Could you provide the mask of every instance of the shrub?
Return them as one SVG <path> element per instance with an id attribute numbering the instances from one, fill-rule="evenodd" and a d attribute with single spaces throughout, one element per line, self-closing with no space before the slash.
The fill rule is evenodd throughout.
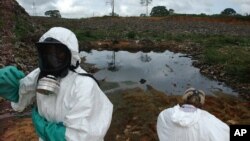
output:
<path id="1" fill-rule="evenodd" d="M 127 33 L 127 37 L 130 39 L 134 39 L 136 37 L 136 33 L 132 31 L 131 31 Z"/>

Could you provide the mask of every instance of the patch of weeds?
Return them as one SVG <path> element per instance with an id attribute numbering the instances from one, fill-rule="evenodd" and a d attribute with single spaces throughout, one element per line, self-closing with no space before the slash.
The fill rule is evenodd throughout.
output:
<path id="1" fill-rule="evenodd" d="M 131 32 L 128 32 L 126 36 L 127 36 L 127 38 L 131 39 L 135 39 L 136 35 L 137 34 L 133 31 L 129 31 Z"/>
<path id="2" fill-rule="evenodd" d="M 174 34 L 166 33 L 168 34 L 164 34 L 164 36 L 163 36 L 165 40 L 170 41 L 183 42 L 187 40 L 191 40 L 189 39 L 194 35 L 188 34 Z"/>
<path id="3" fill-rule="evenodd" d="M 159 35 L 159 37 L 166 39 L 164 40 L 180 42 L 187 41 L 191 41 L 196 43 L 200 43 L 202 46 L 207 47 L 217 47 L 234 46 L 248 47 L 250 46 L 250 42 L 249 37 L 230 36 L 226 35 L 213 35 L 195 34 L 177 34 L 165 33 L 163 36 L 163 37 Z"/>
<path id="4" fill-rule="evenodd" d="M 241 82 L 244 82 L 249 83 L 250 81 L 250 51 L 245 50 L 245 49 L 234 48 L 230 50 L 232 51 L 231 52 L 232 56 L 228 63 L 226 65 L 225 63 L 226 71 L 227 73 L 234 77 Z"/>
<path id="5" fill-rule="evenodd" d="M 16 23 L 14 31 L 15 31 L 15 36 L 16 34 L 17 39 L 21 39 L 26 37 L 30 34 L 28 33 L 33 33 L 34 31 L 34 29 L 31 24 L 27 22 L 24 18 L 20 17 L 16 17 Z"/>
<path id="6" fill-rule="evenodd" d="M 209 47 L 205 48 L 203 61 L 207 64 L 213 65 L 220 64 L 224 66 L 225 66 L 225 72 L 232 77 L 241 82 L 250 82 L 250 50 L 246 48 L 236 47 L 226 47 L 220 48 L 212 47 Z"/>
<path id="7" fill-rule="evenodd" d="M 228 56 L 227 52 L 219 51 L 219 49 L 214 47 L 209 47 L 205 48 L 203 61 L 207 64 L 212 65 L 219 64 L 223 64 L 227 62 L 230 57 Z"/>
<path id="8" fill-rule="evenodd" d="M 208 47 L 217 47 L 234 46 L 238 46 L 245 47 L 250 46 L 250 42 L 249 37 L 230 36 L 224 35 L 200 35 L 195 39 L 192 40 L 201 43 L 203 46 Z"/>
<path id="9" fill-rule="evenodd" d="M 1 18 L 0 20 L 0 27 L 4 26 L 3 25 L 3 22 Z"/>
<path id="10" fill-rule="evenodd" d="M 79 41 L 86 41 L 93 40 L 97 39 L 97 38 L 93 32 L 91 31 L 84 31 L 81 30 L 73 32 L 75 33 Z"/>

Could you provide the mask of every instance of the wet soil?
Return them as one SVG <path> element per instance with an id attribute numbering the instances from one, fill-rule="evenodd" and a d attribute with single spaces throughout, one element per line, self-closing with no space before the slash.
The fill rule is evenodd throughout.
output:
<path id="1" fill-rule="evenodd" d="M 150 86 L 147 86 L 147 90 L 136 88 L 123 90 L 119 90 L 106 94 L 114 105 L 114 109 L 112 122 L 110 127 L 105 137 L 105 141 L 157 141 L 158 139 L 156 129 L 156 123 L 157 117 L 160 112 L 165 109 L 173 106 L 177 104 L 181 103 L 181 96 L 166 95 L 165 93 L 156 90 Z M 203 108 L 217 117 L 229 125 L 234 124 L 250 124 L 250 102 L 246 101 L 240 100 L 236 97 L 219 93 L 212 96 L 207 96 L 205 104 Z M 25 115 L 15 113 L 17 114 L 11 117 L 6 118 L 2 118 L 0 121 L 1 128 L 0 132 L 0 136 L 2 140 L 16 140 L 20 141 L 29 140 L 37 140 L 37 135 L 35 134 L 31 119 L 29 113 Z M 10 109 L 9 105 L 5 101 L 5 108 L 10 110 L 5 112 L 9 113 L 10 111 L 13 113 Z M 2 103 L 1 107 L 4 107 Z"/>
<path id="2" fill-rule="evenodd" d="M 181 96 L 166 95 L 161 92 L 156 90 L 149 85 L 147 91 L 137 88 L 121 91 L 114 92 L 113 94 L 108 95 L 111 100 L 114 104 L 114 109 L 113 120 L 110 128 L 105 139 L 108 140 L 127 141 L 125 140 L 136 141 L 142 141 L 140 140 L 149 141 L 157 141 L 158 139 L 156 131 L 156 123 L 157 117 L 160 112 L 165 109 L 173 106 L 181 102 Z M 228 124 L 250 124 L 250 115 L 249 102 L 239 100 L 235 97 L 222 94 L 218 94 L 213 96 L 207 96 L 205 106 L 204 104 L 204 109 L 213 114 L 220 119 Z"/>

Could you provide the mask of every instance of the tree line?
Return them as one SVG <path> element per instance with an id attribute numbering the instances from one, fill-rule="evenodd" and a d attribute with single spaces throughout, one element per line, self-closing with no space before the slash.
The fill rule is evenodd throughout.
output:
<path id="1" fill-rule="evenodd" d="M 170 15 L 175 14 L 174 11 L 174 9 L 167 9 L 166 6 L 156 6 L 151 9 L 150 16 L 155 17 L 167 16 Z M 233 8 L 226 8 L 219 14 L 227 16 L 232 16 L 239 15 Z M 46 17 L 47 16 L 57 18 L 61 18 L 61 15 L 59 10 L 49 10 L 44 13 Z M 141 5 L 146 7 L 146 13 L 143 13 L 139 15 L 141 16 L 147 16 L 149 15 L 148 12 L 149 5 L 152 3 L 152 0 L 140 0 L 140 3 Z M 109 15 L 110 16 L 119 16 L 118 14 L 114 12 L 115 4 L 115 0 L 107 0 L 109 1 L 105 3 L 109 3 L 111 5 L 112 11 Z M 201 15 L 205 15 L 207 14 L 201 13 Z"/>

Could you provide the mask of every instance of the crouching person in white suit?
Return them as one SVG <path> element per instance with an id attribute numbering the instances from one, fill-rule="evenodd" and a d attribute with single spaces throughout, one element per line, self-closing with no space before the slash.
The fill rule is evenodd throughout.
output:
<path id="1" fill-rule="evenodd" d="M 52 28 L 44 34 L 36 45 L 39 57 L 39 67 L 22 79 L 20 81 L 19 94 L 19 98 L 17 102 L 12 102 L 12 107 L 17 111 L 23 111 L 25 107 L 29 105 L 34 97 L 36 97 L 37 108 L 33 108 L 32 113 L 32 117 L 33 123 L 40 140 L 49 141 L 103 141 L 105 135 L 110 125 L 113 111 L 113 105 L 99 87 L 96 81 L 79 66 L 80 61 L 78 43 L 77 39 L 74 33 L 67 29 L 59 27 Z"/>
<path id="2" fill-rule="evenodd" d="M 211 114 L 206 111 L 202 110 L 201 108 L 204 103 L 205 99 L 205 93 L 200 90 L 196 90 L 193 88 L 189 88 L 191 89 L 186 90 L 185 94 L 184 94 L 182 99 L 184 104 L 175 106 L 171 108 L 166 109 L 159 114 L 157 122 L 157 131 L 160 141 L 229 141 L 229 126 Z"/>

